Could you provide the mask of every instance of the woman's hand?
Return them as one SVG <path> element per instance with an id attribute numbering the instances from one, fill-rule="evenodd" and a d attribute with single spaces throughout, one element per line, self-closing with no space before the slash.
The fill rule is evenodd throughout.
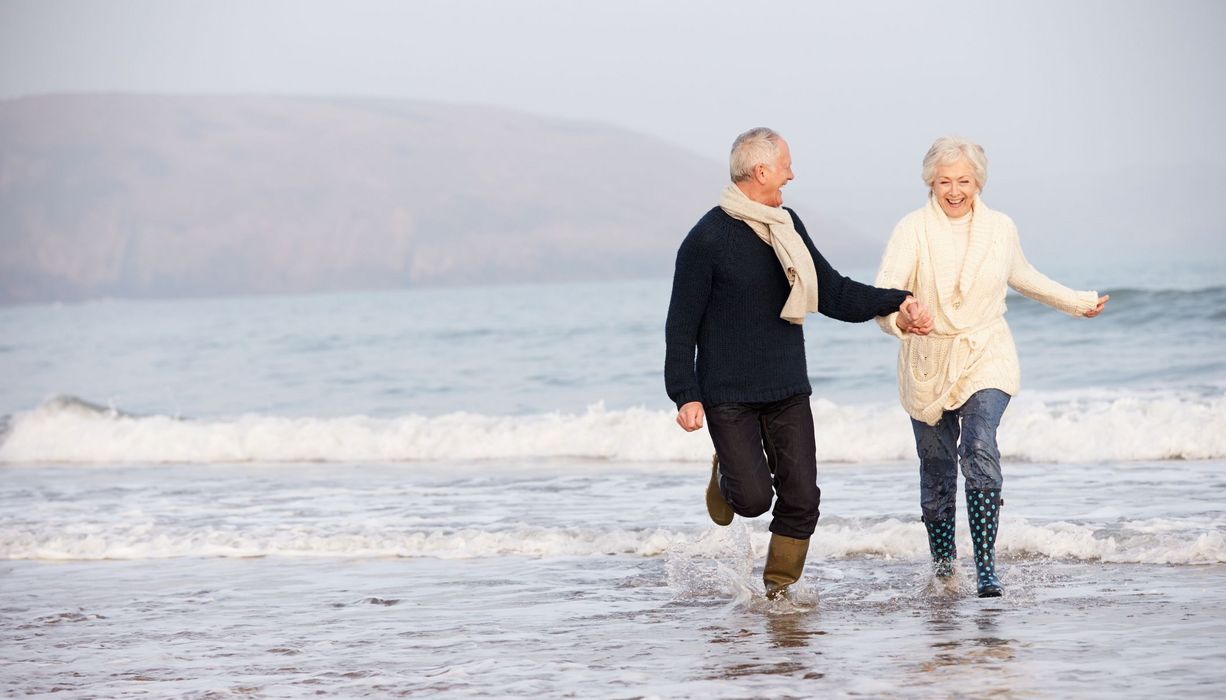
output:
<path id="1" fill-rule="evenodd" d="M 1085 312 L 1084 317 L 1089 318 L 1093 318 L 1101 313 L 1110 297 L 1108 294 L 1103 296 L 1099 297 L 1096 308 L 1092 310 Z"/>
<path id="2" fill-rule="evenodd" d="M 917 335 L 927 335 L 933 329 L 933 320 L 931 314 L 923 304 L 913 297 L 909 296 L 904 301 L 900 307 L 895 323 L 899 329 L 905 333 L 913 333 Z"/>

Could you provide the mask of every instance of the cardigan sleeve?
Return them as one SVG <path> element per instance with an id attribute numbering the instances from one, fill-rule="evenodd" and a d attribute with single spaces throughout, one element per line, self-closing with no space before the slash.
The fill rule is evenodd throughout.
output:
<path id="1" fill-rule="evenodd" d="M 667 392 L 678 408 L 689 402 L 702 400 L 695 365 L 695 355 L 700 324 L 706 310 L 711 288 L 715 260 L 710 242 L 699 228 L 694 228 L 680 245 L 676 259 L 672 290 L 665 327 L 666 353 L 664 372 Z"/>
<path id="2" fill-rule="evenodd" d="M 848 322 L 863 322 L 892 312 L 898 308 L 910 293 L 899 289 L 884 289 L 858 282 L 838 273 L 816 248 L 799 218 L 788 208 L 797 230 L 811 254 L 818 277 L 818 312 L 831 318 Z"/>
<path id="3" fill-rule="evenodd" d="M 1073 316 L 1081 316 L 1097 306 L 1098 295 L 1096 291 L 1076 291 L 1052 280 L 1033 267 L 1024 256 L 1016 229 L 1010 220 L 1008 229 L 1011 240 L 1011 258 L 1008 283 L 1011 288 L 1027 297 Z"/>
<path id="4" fill-rule="evenodd" d="M 874 285 L 878 287 L 890 287 L 914 289 L 918 250 L 915 241 L 914 233 L 900 221 L 896 226 L 887 245 Z M 875 319 L 883 331 L 901 339 L 906 337 L 906 333 L 899 328 L 896 323 L 898 311 L 896 310 L 889 314 Z"/>

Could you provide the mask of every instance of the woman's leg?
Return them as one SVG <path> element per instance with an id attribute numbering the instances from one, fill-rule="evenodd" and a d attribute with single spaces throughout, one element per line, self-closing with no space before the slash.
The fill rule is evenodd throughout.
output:
<path id="1" fill-rule="evenodd" d="M 997 432 L 999 424 L 1010 399 L 1008 394 L 995 388 L 975 392 L 957 411 L 961 424 L 961 440 L 957 448 L 966 489 L 1000 491 L 1003 481 L 1000 465 L 1000 455 L 997 444 Z"/>
<path id="2" fill-rule="evenodd" d="M 913 419 L 912 424 L 918 456 L 920 460 L 920 494 L 921 508 L 925 521 L 954 519 L 956 512 L 957 463 L 959 429 L 958 416 L 952 412 L 946 412 L 934 427 Z"/>
<path id="3" fill-rule="evenodd" d="M 913 419 L 912 424 L 920 466 L 920 483 L 921 507 L 936 575 L 944 577 L 953 574 L 953 563 L 956 558 L 955 527 L 957 480 L 957 444 L 959 433 L 958 416 L 952 412 L 946 412 L 934 427 Z"/>
<path id="4" fill-rule="evenodd" d="M 1001 496 L 1002 477 L 996 435 L 1001 418 L 1010 398 L 1005 392 L 995 389 L 977 391 L 958 409 L 962 422 L 962 438 L 959 449 L 964 477 L 969 522 L 976 562 L 978 596 L 983 597 L 994 597 L 1002 595 L 1003 590 L 997 575 L 994 547 L 999 529 L 999 511 L 1004 502 Z"/>

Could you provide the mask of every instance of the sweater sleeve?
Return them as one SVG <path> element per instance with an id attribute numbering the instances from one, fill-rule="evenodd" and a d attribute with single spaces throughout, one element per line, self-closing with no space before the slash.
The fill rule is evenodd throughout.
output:
<path id="1" fill-rule="evenodd" d="M 714 266 L 714 255 L 709 242 L 696 227 L 682 243 L 677 255 L 670 302 L 666 322 L 666 354 L 664 371 L 667 394 L 679 408 L 686 403 L 702 400 L 695 365 L 695 354 L 700 324 L 706 309 L 710 293 Z"/>
<path id="2" fill-rule="evenodd" d="M 789 209 L 797 230 L 812 256 L 818 279 L 818 312 L 828 317 L 847 322 L 864 322 L 875 317 L 889 314 L 897 309 L 910 293 L 897 289 L 884 289 L 854 281 L 838 273 L 820 253 L 816 248 L 799 218 Z"/>
<path id="3" fill-rule="evenodd" d="M 1081 316 L 1097 306 L 1098 295 L 1096 291 L 1076 291 L 1052 280 L 1033 267 L 1024 256 L 1016 230 L 1010 221 L 1009 231 L 1012 239 L 1011 260 L 1008 283 L 1010 287 L 1027 297 L 1073 316 Z"/>
<path id="4" fill-rule="evenodd" d="M 915 274 L 918 251 L 913 233 L 900 222 L 895 228 L 887 245 L 874 285 L 878 287 L 890 287 L 915 289 Z M 893 312 L 884 316 L 879 316 L 875 319 L 883 331 L 901 339 L 907 335 L 896 324 L 898 313 L 896 306 Z"/>

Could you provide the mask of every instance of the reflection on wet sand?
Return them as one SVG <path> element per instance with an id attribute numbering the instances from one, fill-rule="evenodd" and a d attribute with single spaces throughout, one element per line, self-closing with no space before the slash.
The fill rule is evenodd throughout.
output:
<path id="1" fill-rule="evenodd" d="M 1016 681 L 1020 670 L 1013 667 L 1016 657 L 1016 640 L 999 637 L 1001 615 L 1006 612 L 1003 608 L 983 608 L 968 616 L 967 605 L 975 605 L 978 601 L 944 597 L 933 597 L 923 627 L 933 636 L 929 644 L 932 657 L 915 665 L 922 683 L 942 687 L 961 687 L 968 694 L 980 697 L 1012 697 L 1028 694 L 1019 690 Z"/>
<path id="2" fill-rule="evenodd" d="M 771 642 L 771 646 L 775 648 L 799 648 L 809 646 L 812 638 L 826 635 L 828 633 L 818 627 L 819 619 L 816 612 L 802 613 L 786 615 L 774 615 L 766 617 L 766 629 Z"/>
<path id="3" fill-rule="evenodd" d="M 719 645 L 728 645 L 734 650 L 743 648 L 744 652 L 736 661 L 720 665 L 704 677 L 711 680 L 743 678 L 758 675 L 785 676 L 808 680 L 822 679 L 826 675 L 821 668 L 822 652 L 813 641 L 827 635 L 815 608 L 793 607 L 785 609 L 776 602 L 762 604 L 757 610 L 743 610 L 736 614 L 735 622 L 744 625 L 734 630 L 711 625 L 703 630 L 712 633 L 709 643 Z"/>

